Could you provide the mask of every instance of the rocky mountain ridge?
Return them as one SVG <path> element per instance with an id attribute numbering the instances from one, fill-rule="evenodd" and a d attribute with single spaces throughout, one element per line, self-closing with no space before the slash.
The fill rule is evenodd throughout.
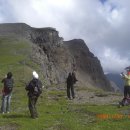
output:
<path id="1" fill-rule="evenodd" d="M 42 72 L 47 83 L 48 84 L 54 84 L 65 83 L 67 76 L 69 72 L 76 71 L 76 75 L 78 80 L 78 84 L 84 86 L 95 86 L 101 88 L 105 90 L 113 90 L 113 89 L 104 74 L 99 60 L 97 57 L 95 57 L 93 53 L 89 51 L 89 49 L 86 44 L 82 39 L 75 39 L 68 41 L 63 41 L 63 38 L 59 37 L 59 34 L 57 30 L 56 32 L 56 29 L 48 27 L 49 28 L 34 28 L 29 26 L 29 25 L 22 23 L 14 23 L 10 24 L 6 23 L 7 24 L 0 24 L 0 37 L 5 36 L 14 36 L 18 38 L 23 38 L 29 40 L 32 44 L 32 52 L 30 56 L 33 61 L 41 66 Z"/>

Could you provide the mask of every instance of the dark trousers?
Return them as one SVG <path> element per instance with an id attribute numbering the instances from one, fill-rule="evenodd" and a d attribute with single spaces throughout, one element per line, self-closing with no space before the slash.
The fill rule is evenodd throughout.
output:
<path id="1" fill-rule="evenodd" d="M 32 118 L 37 118 L 38 117 L 37 108 L 36 110 L 36 105 L 38 97 L 36 96 L 29 96 L 28 105 L 30 113 Z"/>
<path id="2" fill-rule="evenodd" d="M 74 87 L 73 85 L 67 85 L 67 97 L 70 98 L 71 98 L 71 96 L 72 94 L 72 98 L 75 98 Z M 70 94 L 70 93 L 71 93 L 71 94 Z"/>
<path id="3" fill-rule="evenodd" d="M 128 97 L 129 96 L 130 98 L 130 86 L 124 86 L 124 97 Z"/>

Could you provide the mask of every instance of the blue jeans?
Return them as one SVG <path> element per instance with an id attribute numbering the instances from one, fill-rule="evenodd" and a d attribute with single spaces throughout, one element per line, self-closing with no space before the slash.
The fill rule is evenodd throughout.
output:
<path id="1" fill-rule="evenodd" d="M 12 93 L 11 93 L 7 95 L 3 95 L 2 98 L 2 102 L 1 111 L 5 113 L 10 111 L 10 107 L 11 97 Z"/>

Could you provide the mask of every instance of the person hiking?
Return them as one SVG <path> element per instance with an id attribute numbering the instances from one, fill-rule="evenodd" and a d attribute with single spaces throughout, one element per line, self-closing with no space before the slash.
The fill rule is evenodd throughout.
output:
<path id="1" fill-rule="evenodd" d="M 2 95 L 3 93 L 2 98 L 2 103 L 1 110 L 2 114 L 7 113 L 11 112 L 10 111 L 10 105 L 12 93 L 14 82 L 13 78 L 11 77 L 13 76 L 11 72 L 8 72 L 7 75 L 8 76 L 1 81 L 4 85 L 4 87 L 2 91 Z"/>
<path id="2" fill-rule="evenodd" d="M 128 71 L 127 69 L 127 74 L 121 73 L 121 76 L 124 81 L 124 98 L 125 98 L 129 97 L 130 99 L 130 68 Z"/>
<path id="3" fill-rule="evenodd" d="M 39 77 L 36 71 L 33 71 L 32 76 L 33 74 L 33 78 L 26 87 L 25 89 L 28 91 L 28 105 L 31 116 L 33 119 L 38 118 L 38 113 L 37 112 L 36 105 L 38 98 L 42 92 L 42 83 L 39 79 Z"/>
<path id="4" fill-rule="evenodd" d="M 74 84 L 75 84 L 77 80 L 74 73 L 70 74 L 72 73 L 69 73 L 67 79 L 67 96 L 70 100 L 75 98 L 74 88 Z M 72 99 L 71 97 L 72 94 Z M 70 93 L 71 93 L 71 94 L 70 95 Z"/>

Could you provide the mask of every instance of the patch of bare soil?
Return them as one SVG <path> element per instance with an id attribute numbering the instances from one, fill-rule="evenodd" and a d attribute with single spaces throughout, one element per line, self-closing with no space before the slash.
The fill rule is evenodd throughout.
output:
<path id="1" fill-rule="evenodd" d="M 113 104 L 118 104 L 120 100 L 121 101 L 123 98 L 123 94 L 111 92 L 100 91 L 102 92 L 95 90 L 97 89 L 93 90 L 90 90 L 93 88 L 82 88 L 79 86 L 75 88 L 75 99 L 71 100 L 69 100 L 76 104 L 81 104 L 88 103 L 98 105 Z M 51 87 L 46 90 L 51 91 L 59 91 L 63 92 L 64 91 L 66 95 L 63 95 L 63 94 L 59 96 L 60 95 L 55 94 L 57 95 L 49 95 L 50 100 L 58 100 L 62 97 L 66 98 L 67 100 L 66 86 L 62 87 L 64 86 L 58 86 L 51 88 Z"/>
<path id="2" fill-rule="evenodd" d="M 18 130 L 20 126 L 19 125 L 15 123 L 12 123 L 7 125 L 1 126 L 0 125 L 0 130 Z"/>
<path id="3" fill-rule="evenodd" d="M 82 104 L 83 103 L 89 103 L 99 105 L 110 104 L 114 104 L 114 103 L 116 104 L 120 101 L 122 100 L 123 96 L 120 94 L 113 93 L 109 92 L 99 93 L 86 91 L 84 90 L 79 90 L 81 91 L 76 91 L 76 98 L 74 99 L 74 103 Z"/>

